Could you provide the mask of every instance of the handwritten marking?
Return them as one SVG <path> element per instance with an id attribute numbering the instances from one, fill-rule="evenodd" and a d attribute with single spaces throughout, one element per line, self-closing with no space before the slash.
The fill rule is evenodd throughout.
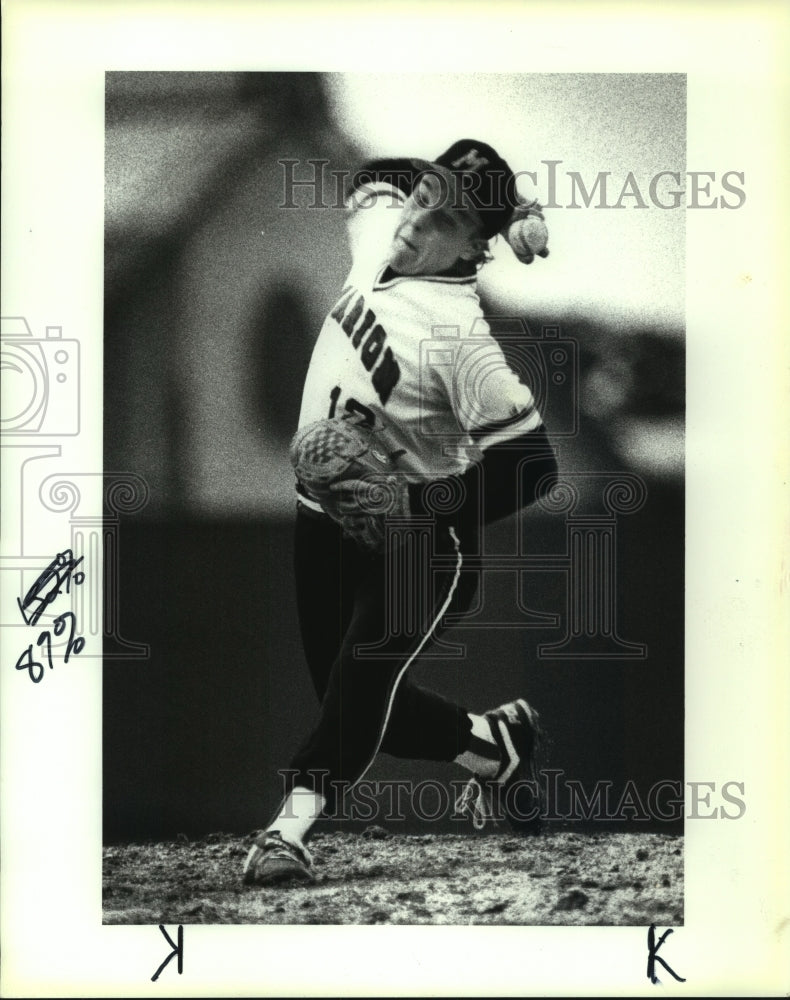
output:
<path id="1" fill-rule="evenodd" d="M 85 572 L 76 570 L 84 558 L 75 559 L 72 549 L 66 549 L 54 558 L 22 599 L 16 599 L 25 625 L 36 625 L 45 609 L 51 605 L 62 592 L 69 593 L 72 581 L 76 587 L 85 581 Z M 34 658 L 32 642 L 20 655 L 15 666 L 16 670 L 27 670 L 32 683 L 40 683 L 45 673 L 44 660 L 50 669 L 54 668 L 52 649 L 52 633 L 48 630 L 40 632 L 35 645 L 44 651 L 41 660 Z M 70 656 L 81 653 L 85 645 L 85 639 L 75 635 L 77 627 L 76 615 L 68 610 L 53 619 L 53 630 L 56 637 L 61 637 L 69 629 L 63 661 L 68 664 Z"/>
<path id="2" fill-rule="evenodd" d="M 53 603 L 64 590 L 69 594 L 72 577 L 75 585 L 83 584 L 85 577 L 84 571 L 74 572 L 84 558 L 75 559 L 71 549 L 67 549 L 57 555 L 40 575 L 22 600 L 16 599 L 26 625 L 35 625 L 48 606 Z M 28 614 L 29 606 L 35 603 L 37 606 Z"/>
<path id="3" fill-rule="evenodd" d="M 670 928 L 663 933 L 656 944 L 655 935 L 655 925 L 651 924 L 648 933 L 648 952 L 647 977 L 653 985 L 661 983 L 655 973 L 655 962 L 659 962 L 663 967 L 676 981 L 685 982 L 686 980 L 675 973 L 672 969 L 657 953 L 669 935 L 673 933 L 673 929 Z"/>
<path id="4" fill-rule="evenodd" d="M 162 972 L 175 955 L 177 958 L 177 971 L 180 976 L 183 972 L 183 925 L 179 925 L 177 929 L 177 944 L 174 942 L 165 929 L 164 925 L 159 924 L 159 929 L 173 950 L 169 953 L 151 978 L 151 981 L 156 981 Z"/>

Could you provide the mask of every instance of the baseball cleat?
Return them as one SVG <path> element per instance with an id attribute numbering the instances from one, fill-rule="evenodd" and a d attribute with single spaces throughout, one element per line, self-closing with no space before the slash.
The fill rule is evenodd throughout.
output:
<path id="1" fill-rule="evenodd" d="M 316 881 L 312 872 L 312 858 L 305 847 L 283 839 L 279 831 L 268 831 L 257 838 L 245 861 L 243 872 L 244 884 L 271 885 L 293 882 L 309 883 Z"/>
<path id="2" fill-rule="evenodd" d="M 472 777 L 460 794 L 456 803 L 457 812 L 470 815 L 475 829 L 481 830 L 488 822 L 506 819 L 514 831 L 522 835 L 537 834 L 541 825 L 542 796 L 536 760 L 542 737 L 538 714 L 523 698 L 484 713 L 501 754 L 501 766 L 493 778 Z"/>

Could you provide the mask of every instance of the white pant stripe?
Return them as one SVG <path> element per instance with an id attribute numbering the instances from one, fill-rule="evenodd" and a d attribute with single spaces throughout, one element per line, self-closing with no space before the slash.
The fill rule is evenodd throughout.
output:
<path id="1" fill-rule="evenodd" d="M 389 720 L 398 686 L 407 669 L 419 654 L 446 612 L 456 591 L 463 561 L 459 540 L 454 529 L 450 527 L 449 532 L 453 540 L 457 558 L 454 577 L 447 596 L 440 610 L 413 653 L 409 657 L 398 673 L 392 687 L 385 716 L 374 752 L 370 760 L 354 784 L 362 780 L 372 765 L 380 749 Z"/>

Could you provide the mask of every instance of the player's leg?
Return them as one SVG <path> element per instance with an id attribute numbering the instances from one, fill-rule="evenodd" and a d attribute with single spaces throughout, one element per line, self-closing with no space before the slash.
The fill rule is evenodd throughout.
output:
<path id="1" fill-rule="evenodd" d="M 400 685 L 406 673 L 457 598 L 460 558 L 449 533 L 436 542 L 445 559 L 440 568 L 412 564 L 411 571 L 422 575 L 419 580 L 402 581 L 404 590 L 425 592 L 425 599 L 410 627 L 396 628 L 388 611 L 393 595 L 385 558 L 362 554 L 355 566 L 356 580 L 354 610 L 339 656 L 333 665 L 318 724 L 291 763 L 298 782 L 309 780 L 310 774 L 329 773 L 329 780 L 350 785 L 357 781 L 379 750 L 393 715 Z M 400 750 L 406 755 L 452 760 L 470 729 L 466 712 L 453 703 L 414 686 L 409 689 L 405 702 L 398 701 L 398 717 L 404 719 L 403 704 L 407 704 L 426 723 L 402 738 Z M 337 790 L 330 788 L 327 795 L 334 802 Z"/>
<path id="2" fill-rule="evenodd" d="M 538 715 L 523 698 L 481 714 L 469 712 L 433 692 L 417 686 L 406 671 L 401 678 L 380 746 L 381 751 L 404 758 L 454 762 L 470 772 L 472 777 L 458 803 L 461 811 L 470 813 L 476 827 L 482 827 L 488 819 L 506 819 L 519 833 L 536 833 L 540 826 L 540 796 L 536 760 L 541 738 Z M 451 609 L 456 614 L 468 610 L 477 587 L 475 574 L 462 572 Z M 465 536 L 470 551 L 477 551 L 477 533 L 468 524 Z M 441 622 L 432 635 L 438 638 L 444 629 Z M 456 730 L 456 742 L 450 738 L 454 719 Z"/>
<path id="3" fill-rule="evenodd" d="M 401 680 L 390 718 L 380 746 L 380 751 L 400 758 L 457 763 L 479 776 L 494 776 L 501 763 L 501 750 L 493 736 L 486 718 L 459 706 L 432 691 L 418 686 L 406 674 Z M 449 710 L 455 723 L 455 740 L 449 739 L 449 725 L 436 726 L 436 720 Z"/>
<path id="4" fill-rule="evenodd" d="M 248 880 L 261 882 L 308 877 L 309 864 L 304 842 L 310 829 L 327 804 L 322 781 L 324 776 L 341 781 L 346 772 L 353 777 L 357 766 L 352 759 L 347 768 L 336 765 L 328 748 L 345 737 L 369 724 L 366 746 L 377 741 L 381 715 L 393 673 L 403 664 L 403 654 L 384 662 L 372 661 L 375 671 L 366 678 L 354 679 L 350 666 L 358 643 L 371 643 L 385 635 L 385 585 L 384 560 L 365 552 L 325 515 L 300 507 L 297 513 L 294 548 L 297 607 L 303 646 L 311 677 L 322 706 L 320 722 L 289 769 L 282 772 L 288 783 L 283 801 L 247 861 L 245 876 Z M 403 755 L 452 759 L 467 739 L 469 723 L 466 713 L 441 697 L 412 685 L 408 692 L 408 711 L 397 714 L 410 716 L 419 728 L 406 724 L 403 731 L 410 733 L 412 744 L 400 746 Z M 336 691 L 330 698 L 325 695 L 334 669 Z M 263 851 L 267 856 L 265 871 L 258 872 Z"/>
<path id="5" fill-rule="evenodd" d="M 365 772 L 380 748 L 404 757 L 456 761 L 483 775 L 500 767 L 500 750 L 485 719 L 407 681 L 407 671 L 427 641 L 439 631 L 444 614 L 466 610 L 474 590 L 459 570 L 463 560 L 456 536 L 445 532 L 438 542 L 441 553 L 449 558 L 441 570 L 417 565 L 418 580 L 411 580 L 412 587 L 427 589 L 431 596 L 421 616 L 420 627 L 407 633 L 391 633 L 386 603 L 391 597 L 384 559 L 372 557 L 353 544 L 339 539 L 340 530 L 328 519 L 301 518 L 297 536 L 299 603 L 311 671 L 318 692 L 325 691 L 318 723 L 286 771 L 290 784 L 281 808 L 249 855 L 244 874 L 248 881 L 265 882 L 309 878 L 309 857 L 304 846 L 309 830 L 322 811 L 334 809 L 344 788 L 352 786 Z M 342 645 L 327 675 L 327 661 L 341 629 L 345 628 Z M 349 588 L 353 588 L 353 615 L 348 616 Z M 376 655 L 364 655 L 364 649 L 374 649 Z"/>
<path id="6" fill-rule="evenodd" d="M 401 575 L 394 580 L 388 575 L 386 561 L 362 554 L 354 567 L 356 583 L 354 610 L 338 659 L 333 666 L 318 723 L 290 765 L 296 787 L 315 788 L 334 806 L 339 788 L 352 786 L 365 772 L 379 750 L 406 758 L 457 762 L 481 777 L 493 777 L 503 766 L 503 748 L 486 717 L 471 713 L 457 704 L 411 682 L 407 673 L 427 642 L 442 632 L 444 615 L 468 609 L 475 589 L 474 575 L 461 573 L 463 555 L 457 533 L 444 529 L 436 534 L 436 555 L 426 566 L 417 559 L 400 559 Z M 393 598 L 408 602 L 407 594 L 422 593 L 423 601 L 411 606 L 411 627 L 396 628 L 389 612 Z M 470 537 L 469 549 L 477 551 L 476 538 Z"/>
<path id="7" fill-rule="evenodd" d="M 354 608 L 354 567 L 359 555 L 356 545 L 344 537 L 336 524 L 327 516 L 298 504 L 294 537 L 294 572 L 298 620 L 304 653 L 319 702 L 324 698 L 332 667 L 339 654 Z M 326 798 L 313 787 L 291 783 L 275 814 L 248 854 L 244 868 L 244 881 L 266 884 L 288 881 L 311 881 L 311 858 L 304 844 L 310 828 L 325 808 Z"/>
<path id="8" fill-rule="evenodd" d="M 417 685 L 407 671 L 401 678 L 380 748 L 382 752 L 401 758 L 457 763 L 480 779 L 490 779 L 502 772 L 509 748 L 504 745 L 497 728 L 493 726 L 490 713 L 478 714 L 461 707 L 435 692 Z M 457 615 L 468 610 L 478 587 L 477 573 L 461 573 L 451 612 Z M 462 547 L 477 552 L 477 534 L 467 526 Z M 433 638 L 439 638 L 446 629 L 442 621 L 434 631 Z M 456 727 L 456 738 L 454 742 L 449 738 L 453 719 Z M 446 725 L 436 724 L 442 718 L 447 720 Z"/>
<path id="9" fill-rule="evenodd" d="M 341 647 L 353 613 L 356 566 L 361 554 L 355 543 L 344 536 L 338 525 L 327 516 L 299 504 L 294 534 L 294 572 L 298 620 L 304 654 L 319 701 L 323 700 L 332 667 Z"/>
<path id="10" fill-rule="evenodd" d="M 344 535 L 329 517 L 299 508 L 295 535 L 295 569 L 297 604 L 304 652 L 319 699 L 323 700 L 332 666 L 341 648 L 355 608 L 357 583 L 367 578 L 372 558 Z M 406 672 L 399 683 L 381 750 L 395 756 L 429 760 L 453 760 L 467 747 L 472 726 L 469 714 L 445 698 L 414 683 Z M 477 586 L 475 575 L 464 573 L 460 577 L 451 608 L 457 613 L 468 609 Z M 375 589 L 368 591 L 376 615 L 383 607 L 382 599 L 373 596 Z M 457 734 L 454 742 L 447 737 L 452 730 Z M 443 627 L 441 622 L 433 632 L 437 636 Z"/>
<path id="11" fill-rule="evenodd" d="M 488 737 L 488 727 L 483 719 L 438 693 L 418 685 L 413 679 L 410 672 L 406 671 L 400 680 L 380 748 L 382 752 L 401 758 L 462 763 L 465 767 L 471 759 L 484 771 L 493 770 L 497 763 L 492 760 L 498 753 L 495 745 Z M 477 577 L 475 573 L 461 572 L 450 610 L 454 614 L 461 614 L 469 609 L 478 587 Z M 461 544 L 461 550 L 476 551 L 477 537 L 466 533 Z M 443 618 L 432 631 L 432 639 L 438 639 L 447 629 Z M 451 727 L 455 725 L 456 740 L 450 739 Z M 468 755 L 477 752 L 473 758 Z"/>
<path id="12" fill-rule="evenodd" d="M 363 555 L 355 543 L 344 536 L 338 525 L 326 515 L 298 504 L 294 536 L 294 571 L 298 620 L 305 657 L 319 701 L 323 701 L 332 668 L 339 654 L 354 608 L 354 582 L 359 573 L 358 565 Z M 285 796 L 268 826 L 261 842 L 272 855 L 272 882 L 288 876 L 304 877 L 309 866 L 309 857 L 304 850 L 304 842 L 312 825 L 324 809 L 326 801 L 321 791 L 303 781 L 289 783 Z M 270 832 L 276 830 L 284 845 L 271 842 Z M 255 858 L 254 850 L 248 859 L 247 872 Z M 289 860 L 288 853 L 294 847 L 298 853 Z"/>
<path id="13" fill-rule="evenodd" d="M 297 518 L 297 577 L 301 580 L 299 605 L 309 654 L 316 659 L 310 666 L 317 688 L 325 685 L 327 653 L 337 634 L 319 606 L 327 596 L 311 580 L 324 574 L 323 567 L 312 572 L 318 559 L 339 551 L 339 558 L 332 559 L 327 585 L 345 596 L 350 580 L 353 585 L 353 612 L 340 650 L 331 669 L 319 721 L 285 773 L 289 782 L 282 805 L 246 860 L 245 879 L 261 883 L 309 877 L 309 863 L 304 844 L 311 826 L 323 810 L 337 805 L 339 787 L 349 787 L 360 777 L 379 749 L 404 671 L 446 612 L 459 609 L 452 605 L 458 582 L 457 566 L 452 563 L 439 574 L 431 591 L 433 600 L 417 633 L 388 635 L 387 602 L 387 578 L 384 558 L 373 557 L 345 540 L 335 551 L 341 532 L 329 518 L 311 519 L 302 515 Z M 438 759 L 453 759 L 469 734 L 468 714 L 448 701 L 413 688 L 408 699 L 430 734 L 403 750 L 411 755 L 430 753 Z M 359 647 L 381 646 L 384 638 L 384 658 L 359 656 Z M 341 613 L 334 598 L 328 602 L 346 624 L 347 607 Z M 460 559 L 447 535 L 448 550 L 455 561 Z M 310 632 L 310 622 L 323 621 L 317 632 Z M 315 643 L 315 634 L 324 634 L 324 644 Z"/>

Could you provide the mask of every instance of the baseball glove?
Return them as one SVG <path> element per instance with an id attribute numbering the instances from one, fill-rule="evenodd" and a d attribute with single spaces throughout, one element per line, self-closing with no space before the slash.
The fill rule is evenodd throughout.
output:
<path id="1" fill-rule="evenodd" d="M 395 471 L 395 460 L 403 451 L 392 453 L 380 433 L 351 415 L 320 420 L 306 426 L 297 432 L 290 445 L 290 459 L 298 480 L 309 495 L 320 503 L 325 512 L 343 528 L 344 532 L 364 548 L 374 552 L 383 550 L 386 536 L 385 521 L 387 517 L 409 517 L 407 482 L 403 475 Z"/>

